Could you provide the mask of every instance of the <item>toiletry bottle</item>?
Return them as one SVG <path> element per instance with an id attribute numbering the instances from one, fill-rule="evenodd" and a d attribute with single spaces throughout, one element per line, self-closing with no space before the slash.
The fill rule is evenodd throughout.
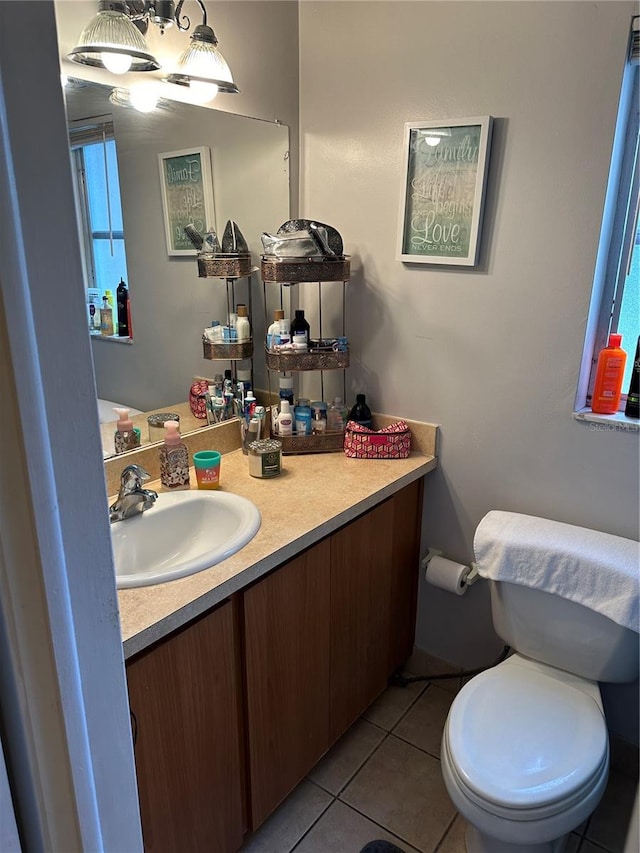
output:
<path id="1" fill-rule="evenodd" d="M 257 404 L 256 398 L 252 391 L 248 391 L 244 398 L 244 403 L 243 414 L 248 425 L 255 414 L 256 402 Z"/>
<path id="2" fill-rule="evenodd" d="M 116 293 L 117 307 L 117 320 L 118 336 L 123 337 L 128 337 L 130 333 L 129 328 L 129 318 L 128 305 L 129 297 L 127 287 L 122 277 L 117 287 Z"/>
<path id="3" fill-rule="evenodd" d="M 110 289 L 105 290 L 105 295 L 112 313 L 112 323 L 114 331 L 113 334 L 117 334 L 117 321 L 116 306 L 114 300 L 113 292 Z"/>
<path id="4" fill-rule="evenodd" d="M 326 431 L 327 422 L 323 416 L 323 410 L 319 407 L 314 407 L 312 417 L 312 434 L 321 435 L 325 433 Z"/>
<path id="5" fill-rule="evenodd" d="M 233 401 L 235 396 L 232 377 L 232 373 L 229 368 L 225 373 L 223 384 L 224 412 L 224 420 L 231 419 L 234 415 L 234 405 Z"/>
<path id="6" fill-rule="evenodd" d="M 311 428 L 312 416 L 310 402 L 307 398 L 299 398 L 294 410 L 295 430 L 297 435 L 311 435 Z"/>
<path id="7" fill-rule="evenodd" d="M 637 344 L 630 383 L 627 394 L 627 400 L 625 408 L 625 416 L 637 419 L 640 417 L 640 338 L 639 336 Z"/>
<path id="8" fill-rule="evenodd" d="M 251 336 L 250 324 L 246 305 L 242 304 L 237 305 L 236 329 L 238 342 L 245 342 L 250 340 Z"/>
<path id="9" fill-rule="evenodd" d="M 594 413 L 603 414 L 612 414 L 616 412 L 619 405 L 627 355 L 625 351 L 619 348 L 623 337 L 619 334 L 610 334 L 608 345 L 599 353 L 591 408 Z"/>
<path id="10" fill-rule="evenodd" d="M 299 309 L 295 311 L 295 316 L 291 324 L 290 329 L 291 339 L 293 340 L 294 336 L 299 335 L 305 335 L 307 347 L 309 346 L 310 332 L 310 327 L 304 316 L 304 310 Z"/>
<path id="11" fill-rule="evenodd" d="M 260 436 L 260 422 L 258 418 L 254 417 L 250 421 L 244 436 L 242 448 L 243 454 L 247 455 L 249 445 L 254 441 L 259 440 Z"/>
<path id="12" fill-rule="evenodd" d="M 237 382 L 238 386 L 242 385 L 244 389 L 245 393 L 252 389 L 251 368 L 243 368 L 237 367 L 236 374 Z"/>
<path id="13" fill-rule="evenodd" d="M 279 320 L 279 326 L 280 346 L 289 345 L 291 341 L 290 326 L 290 322 L 287 318 L 283 318 Z"/>
<path id="14" fill-rule="evenodd" d="M 179 430 L 179 423 L 175 421 L 166 421 L 164 425 L 165 431 L 164 443 L 159 449 L 161 483 L 165 488 L 173 490 L 188 489 L 190 485 L 189 464 L 189 455 L 186 445 L 182 442 Z"/>
<path id="15" fill-rule="evenodd" d="M 343 405 L 340 397 L 335 397 L 327 413 L 327 430 L 333 432 L 344 432 L 349 413 L 347 407 Z"/>
<path id="16" fill-rule="evenodd" d="M 129 409 L 125 408 L 115 408 L 114 410 L 118 415 L 118 419 L 114 436 L 114 445 L 115 453 L 118 454 L 134 449 L 140 446 L 140 430 L 134 428 L 133 423 L 129 416 Z"/>
<path id="17" fill-rule="evenodd" d="M 279 376 L 279 394 L 280 400 L 286 399 L 289 403 L 293 407 L 294 397 L 293 387 L 294 381 L 292 374 L 284 372 Z"/>
<path id="18" fill-rule="evenodd" d="M 267 333 L 267 349 L 273 352 L 273 347 L 280 344 L 280 321 L 284 319 L 284 310 L 280 309 L 276 309 L 274 312 L 274 321 L 269 327 Z"/>
<path id="19" fill-rule="evenodd" d="M 277 418 L 277 431 L 279 436 L 291 436 L 293 432 L 293 416 L 291 412 L 289 402 L 286 400 L 282 400 L 280 406 L 280 412 Z"/>
<path id="20" fill-rule="evenodd" d="M 114 332 L 113 321 L 113 313 L 109 304 L 106 294 L 103 298 L 103 305 L 100 310 L 101 329 L 101 334 L 105 336 L 113 336 Z"/>
<path id="21" fill-rule="evenodd" d="M 349 419 L 366 427 L 372 428 L 372 414 L 366 402 L 366 398 L 364 394 L 356 394 L 356 401 L 349 414 Z"/>

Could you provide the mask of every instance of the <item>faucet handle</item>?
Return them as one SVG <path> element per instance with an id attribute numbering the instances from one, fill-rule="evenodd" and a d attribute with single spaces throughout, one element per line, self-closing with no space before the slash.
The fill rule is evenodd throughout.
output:
<path id="1" fill-rule="evenodd" d="M 121 485 L 120 490 L 121 494 L 125 494 L 140 490 L 142 489 L 142 483 L 146 480 L 150 479 L 150 474 L 140 466 L 136 464 L 132 464 L 125 467 L 121 473 Z"/>

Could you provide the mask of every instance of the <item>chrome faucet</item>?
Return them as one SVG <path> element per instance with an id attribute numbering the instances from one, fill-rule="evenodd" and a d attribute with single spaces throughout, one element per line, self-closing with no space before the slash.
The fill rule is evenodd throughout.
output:
<path id="1" fill-rule="evenodd" d="M 150 477 L 149 473 L 138 465 L 133 464 L 124 468 L 121 474 L 121 484 L 117 499 L 110 509 L 110 522 L 112 523 L 130 518 L 152 507 L 159 495 L 153 490 L 142 488 L 142 483 Z"/>

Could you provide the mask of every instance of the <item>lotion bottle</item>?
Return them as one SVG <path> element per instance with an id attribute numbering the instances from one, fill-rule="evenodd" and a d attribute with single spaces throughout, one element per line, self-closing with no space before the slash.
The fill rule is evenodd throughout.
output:
<path id="1" fill-rule="evenodd" d="M 620 346 L 622 339 L 622 335 L 613 333 L 609 335 L 608 345 L 602 349 L 598 357 L 597 368 L 591 407 L 593 412 L 599 414 L 613 414 L 617 412 L 620 401 L 627 354 Z"/>
<path id="2" fill-rule="evenodd" d="M 237 342 L 246 342 L 250 340 L 251 336 L 250 324 L 246 305 L 238 303 L 237 308 L 236 322 L 235 326 L 237 335 Z"/>
<path id="3" fill-rule="evenodd" d="M 269 327 L 267 333 L 267 349 L 270 351 L 274 351 L 274 346 L 280 344 L 280 320 L 284 320 L 284 312 L 281 308 L 274 311 L 274 321 Z"/>
<path id="4" fill-rule="evenodd" d="M 114 436 L 114 445 L 115 453 L 118 454 L 134 449 L 140 446 L 140 430 L 134 428 L 133 423 L 129 416 L 129 409 L 125 408 L 115 408 L 114 410 L 118 415 L 118 419 Z"/>
<path id="5" fill-rule="evenodd" d="M 179 423 L 175 421 L 166 421 L 164 425 L 165 431 L 164 443 L 159 449 L 160 469 L 160 478 L 163 487 L 170 490 L 182 490 L 190 488 L 189 457 L 186 445 L 182 442 L 179 430 Z"/>
<path id="6" fill-rule="evenodd" d="M 289 402 L 284 398 L 281 402 L 281 410 L 277 418 L 277 431 L 280 436 L 291 436 L 293 432 L 293 416 L 291 411 Z"/>

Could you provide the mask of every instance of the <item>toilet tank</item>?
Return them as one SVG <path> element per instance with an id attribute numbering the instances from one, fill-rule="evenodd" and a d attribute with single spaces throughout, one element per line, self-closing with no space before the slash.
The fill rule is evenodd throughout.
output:
<path id="1" fill-rule="evenodd" d="M 490 580 L 492 614 L 496 633 L 513 649 L 529 657 L 591 680 L 605 682 L 630 682 L 638 678 L 639 655 L 639 635 L 634 631 L 619 625 L 607 617 L 577 603 L 542 590 L 508 582 Z"/>

